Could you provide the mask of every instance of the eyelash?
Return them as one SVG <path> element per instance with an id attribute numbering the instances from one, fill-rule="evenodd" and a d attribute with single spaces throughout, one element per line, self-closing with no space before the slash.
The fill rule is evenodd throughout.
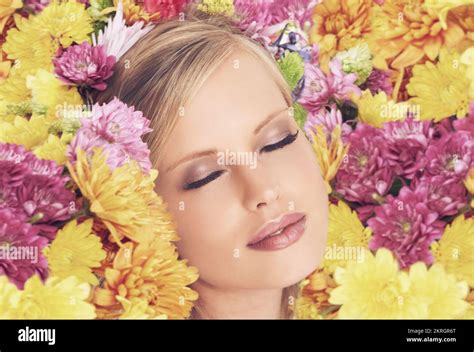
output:
<path id="1" fill-rule="evenodd" d="M 260 152 L 271 152 L 275 150 L 280 149 L 292 143 L 296 140 L 298 136 L 299 130 L 293 134 L 289 134 L 281 140 L 273 144 L 268 145 L 262 148 Z M 192 182 L 184 185 L 184 190 L 188 190 L 195 189 L 199 188 L 211 182 L 220 176 L 225 170 L 219 170 L 214 172 L 213 172 L 206 177 L 197 181 Z"/>

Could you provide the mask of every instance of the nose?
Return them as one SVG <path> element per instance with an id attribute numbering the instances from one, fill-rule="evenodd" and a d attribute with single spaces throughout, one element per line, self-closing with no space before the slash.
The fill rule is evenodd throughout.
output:
<path id="1" fill-rule="evenodd" d="M 246 168 L 240 170 L 242 192 L 243 196 L 243 203 L 245 208 L 252 212 L 275 208 L 280 198 L 280 188 L 276 176 L 265 173 L 264 167 L 258 167 L 254 169 Z"/>

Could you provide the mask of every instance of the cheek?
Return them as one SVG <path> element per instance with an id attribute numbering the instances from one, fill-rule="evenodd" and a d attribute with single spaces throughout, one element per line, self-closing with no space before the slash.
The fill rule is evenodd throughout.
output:
<path id="1" fill-rule="evenodd" d="M 238 246 L 237 229 L 243 227 L 239 220 L 242 216 L 235 202 L 236 197 L 227 190 L 222 190 L 222 185 L 214 184 L 204 191 L 192 191 L 181 197 L 174 195 L 169 195 L 164 199 L 168 204 L 169 210 L 178 226 L 178 232 L 180 239 L 176 244 L 181 258 L 187 259 L 190 265 L 196 266 L 199 270 L 200 278 L 211 284 L 219 285 L 229 277 L 229 273 L 235 271 L 234 266 L 238 257 Z"/>

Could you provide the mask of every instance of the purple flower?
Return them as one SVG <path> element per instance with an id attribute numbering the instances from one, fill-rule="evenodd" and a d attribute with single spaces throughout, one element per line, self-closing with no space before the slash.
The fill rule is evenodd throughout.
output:
<path id="1" fill-rule="evenodd" d="M 368 225 L 373 231 L 373 236 L 369 244 L 370 250 L 376 250 L 383 247 L 392 251 L 399 261 L 401 268 L 405 268 L 418 261 L 422 261 L 429 265 L 434 260 L 429 249 L 432 242 L 441 237 L 445 223 L 438 220 L 438 214 L 430 209 L 426 203 L 427 199 L 425 189 L 416 191 L 411 190 L 407 187 L 403 187 L 397 198 L 390 195 L 386 197 L 386 203 L 375 208 L 375 216 L 367 221 Z"/>
<path id="2" fill-rule="evenodd" d="M 253 34 L 263 32 L 267 27 L 281 23 L 287 20 L 293 20 L 297 22 L 302 29 L 306 22 L 311 22 L 311 17 L 312 11 L 318 2 L 317 0 L 282 0 L 277 2 L 273 0 L 234 0 L 235 11 L 237 15 L 239 27 L 243 30 Z"/>
<path id="3" fill-rule="evenodd" d="M 433 130 L 430 126 L 430 121 L 416 121 L 412 118 L 408 118 L 402 121 L 397 121 L 385 123 L 383 127 L 383 133 L 387 143 L 388 151 L 387 155 L 389 164 L 393 167 L 396 175 L 412 179 L 418 171 L 422 169 L 424 165 L 424 154 L 433 135 Z"/>
<path id="4" fill-rule="evenodd" d="M 424 176 L 419 179 L 415 178 L 410 185 L 411 189 L 418 193 L 426 194 L 426 203 L 429 209 L 436 212 L 441 216 L 449 216 L 457 214 L 468 202 L 468 192 L 461 181 L 455 181 L 447 179 L 442 176 Z"/>
<path id="5" fill-rule="evenodd" d="M 348 136 L 349 149 L 348 154 L 344 159 L 340 168 L 336 176 L 335 190 L 344 196 L 344 198 L 350 201 L 373 204 L 379 203 L 391 188 L 394 178 L 394 174 L 387 158 L 387 144 L 381 130 L 375 128 L 369 125 L 359 123 L 354 131 Z"/>
<path id="6" fill-rule="evenodd" d="M 114 98 L 111 102 L 101 105 L 95 104 L 92 109 L 91 118 L 85 118 L 81 120 L 81 127 L 78 131 L 68 147 L 68 156 L 71 161 L 75 163 L 76 155 L 76 151 L 78 147 L 88 153 L 92 153 L 94 147 L 102 147 L 107 155 L 107 162 L 112 170 L 123 165 L 131 160 L 137 161 L 144 172 L 148 173 L 151 169 L 150 152 L 146 144 L 142 141 L 141 136 L 151 131 L 149 127 L 150 121 L 139 111 L 135 111 L 134 107 L 129 107 L 118 99 Z"/>
<path id="7" fill-rule="evenodd" d="M 61 80 L 70 85 L 87 86 L 102 91 L 106 89 L 107 85 L 105 81 L 113 75 L 113 67 L 116 61 L 114 56 L 107 56 L 104 46 L 92 46 L 86 41 L 81 44 L 71 46 L 58 57 L 53 60 L 55 68 L 55 72 Z"/>
<path id="8" fill-rule="evenodd" d="M 458 131 L 465 131 L 470 133 L 472 139 L 473 138 L 474 140 L 474 103 L 473 101 L 470 105 L 470 111 L 468 116 L 462 119 L 458 119 L 453 122 L 454 129 Z"/>
<path id="9" fill-rule="evenodd" d="M 7 209 L 23 222 L 31 222 L 40 234 L 53 239 L 56 232 L 54 222 L 68 220 L 76 210 L 75 193 L 66 188 L 66 182 L 70 179 L 66 176 L 62 176 L 63 167 L 58 165 L 53 161 L 40 160 L 33 154 L 18 145 L 0 143 L 0 209 Z"/>
<path id="10" fill-rule="evenodd" d="M 447 179 L 458 180 L 464 179 L 470 167 L 474 164 L 474 140 L 468 132 L 462 131 L 443 134 L 438 140 L 431 141 L 425 153 L 426 165 L 425 169 L 428 174 L 434 176 L 440 175 Z"/>
<path id="11" fill-rule="evenodd" d="M 6 275 L 12 283 L 14 283 L 19 289 L 23 289 L 23 286 L 26 280 L 35 274 L 39 274 L 42 279 L 47 278 L 47 262 L 42 253 L 43 248 L 48 244 L 48 240 L 38 235 L 38 229 L 33 226 L 18 219 L 14 213 L 7 209 L 0 209 L 0 250 L 2 254 L 0 258 L 0 275 Z"/>
<path id="12" fill-rule="evenodd" d="M 324 107 L 329 106 L 337 100 L 341 100 L 349 98 L 350 93 L 360 94 L 360 89 L 354 83 L 357 78 L 357 74 L 345 74 L 342 70 L 340 60 L 335 59 L 330 62 L 330 73 L 327 75 L 317 66 L 310 63 L 305 63 L 305 83 L 298 102 L 309 111 L 315 113 Z"/>
<path id="13" fill-rule="evenodd" d="M 322 126 L 326 135 L 329 137 L 336 126 L 341 126 L 342 132 L 342 138 L 344 142 L 352 131 L 351 127 L 344 122 L 343 124 L 342 115 L 335 105 L 332 105 L 328 111 L 327 107 L 322 109 L 316 113 L 308 113 L 307 119 L 304 128 L 306 135 L 311 139 L 311 134 L 316 132 L 316 126 Z"/>
<path id="14" fill-rule="evenodd" d="M 365 82 L 361 85 L 361 89 L 364 90 L 369 89 L 373 95 L 383 91 L 389 96 L 392 94 L 393 88 L 390 79 L 390 72 L 377 69 L 373 69 L 371 73 Z"/>

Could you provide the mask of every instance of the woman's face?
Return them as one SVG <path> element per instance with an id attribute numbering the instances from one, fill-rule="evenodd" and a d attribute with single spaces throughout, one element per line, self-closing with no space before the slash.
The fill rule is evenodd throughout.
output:
<path id="1" fill-rule="evenodd" d="M 243 289 L 283 288 L 296 283 L 315 269 L 322 259 L 326 241 L 328 215 L 326 190 L 311 146 L 295 122 L 280 90 L 261 62 L 242 51 L 236 52 L 213 73 L 190 103 L 186 106 L 161 154 L 157 167 L 160 173 L 157 182 L 157 191 L 164 199 L 178 226 L 178 233 L 181 239 L 177 244 L 180 256 L 199 269 L 200 280 L 213 287 Z"/>

